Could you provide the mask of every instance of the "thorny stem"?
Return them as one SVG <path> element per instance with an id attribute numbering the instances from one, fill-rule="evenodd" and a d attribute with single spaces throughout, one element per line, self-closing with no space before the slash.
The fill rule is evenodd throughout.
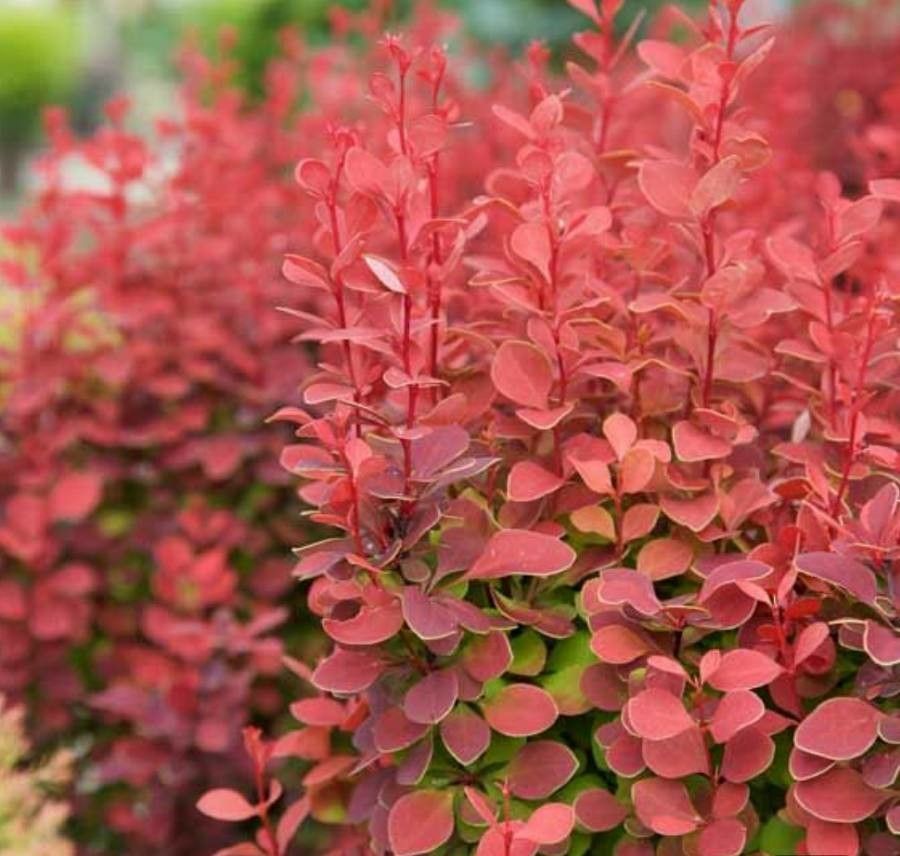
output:
<path id="1" fill-rule="evenodd" d="M 327 205 L 335 257 L 339 256 L 343 248 L 337 214 L 336 194 L 344 164 L 344 155 L 342 154 L 338 162 L 334 182 L 334 186 L 327 199 Z M 345 338 L 342 343 L 342 348 L 348 376 L 353 388 L 353 400 L 357 405 L 361 403 L 361 393 L 356 374 L 351 343 Z M 339 321 L 342 330 L 346 330 L 347 324 L 346 304 L 344 294 L 344 285 L 342 276 L 338 275 L 335 279 L 334 295 L 337 306 Z M 355 435 L 360 436 L 361 428 L 358 408 L 354 419 Z"/>
<path id="2" fill-rule="evenodd" d="M 714 308 L 710 307 L 708 311 L 706 362 L 701 395 L 702 407 L 709 407 L 713 387 L 715 354 L 718 335 L 718 319 Z M 731 76 L 724 78 L 722 83 L 715 124 L 712 155 L 712 167 L 720 162 L 720 151 L 728 102 L 731 95 Z M 716 269 L 714 233 L 715 212 L 710 212 L 702 224 L 707 279 L 712 276 Z M 728 11 L 729 22 L 726 46 L 726 60 L 729 64 L 733 58 L 738 35 L 737 14 Z"/>
<path id="3" fill-rule="evenodd" d="M 550 246 L 550 256 L 549 265 L 551 305 L 552 309 L 552 330 L 554 342 L 556 360 L 560 378 L 559 385 L 558 406 L 564 407 L 566 398 L 568 381 L 565 364 L 560 344 L 560 340 L 558 312 L 558 279 L 559 237 L 553 221 L 553 214 L 548 187 L 542 188 L 542 201 Z M 563 470 L 561 439 L 558 424 L 553 429 L 554 446 L 557 470 L 562 476 Z"/>
<path id="4" fill-rule="evenodd" d="M 402 314 L 402 336 L 401 355 L 404 371 L 408 377 L 412 381 L 411 333 L 412 313 L 412 296 L 407 288 L 403 292 Z M 408 248 L 405 216 L 399 204 L 395 212 L 401 260 L 405 266 L 408 261 Z M 411 443 L 409 439 L 402 439 L 401 443 L 403 454 L 404 488 L 403 493 L 408 496 L 411 482 L 412 468 Z M 416 384 L 411 382 L 408 387 L 406 427 L 411 428 L 414 423 L 418 388 Z M 403 502 L 403 508 L 407 516 L 415 505 L 410 499 Z"/>
<path id="5" fill-rule="evenodd" d="M 830 350 L 827 356 L 827 374 L 828 417 L 830 426 L 835 428 L 837 415 L 837 367 L 833 352 Z M 829 335 L 829 340 L 833 347 L 834 322 L 832 296 L 832 281 L 830 278 L 822 282 L 822 288 L 826 320 L 826 325 Z M 826 212 L 826 223 L 829 253 L 835 249 L 835 227 L 834 218 L 830 210 Z"/>
<path id="6" fill-rule="evenodd" d="M 354 542 L 354 547 L 360 556 L 365 556 L 365 551 L 361 536 L 360 523 L 360 509 L 359 494 L 356 483 L 356 480 L 346 454 L 342 451 L 343 462 L 349 473 L 349 478 L 348 480 L 350 489 L 352 506 L 352 513 L 351 532 Z"/>
<path id="7" fill-rule="evenodd" d="M 257 794 L 260 821 L 265 835 L 268 840 L 271 856 L 281 856 L 281 850 L 270 819 L 267 805 L 268 797 L 262 765 L 254 758 L 255 785 Z"/>
<path id="8" fill-rule="evenodd" d="M 439 350 L 439 329 L 442 295 L 442 285 L 440 277 L 432 281 L 431 265 L 441 266 L 443 260 L 438 233 L 433 230 L 429 256 L 427 260 L 427 281 L 431 312 L 429 355 L 429 376 L 437 379 Z M 432 156 L 427 166 L 430 212 L 431 219 L 436 220 L 439 215 L 439 155 L 436 151 Z M 440 89 L 443 79 L 444 70 L 442 66 L 435 79 L 432 89 L 432 112 L 437 113 Z M 441 394 L 440 387 L 436 384 L 433 388 L 432 398 L 436 402 Z"/>
<path id="9" fill-rule="evenodd" d="M 831 506 L 831 516 L 836 518 L 845 494 L 849 485 L 850 474 L 856 455 L 856 448 L 858 437 L 859 419 L 867 369 L 875 337 L 875 325 L 874 298 L 870 297 L 866 337 L 862 352 L 856 384 L 850 404 L 851 412 L 848 441 L 845 452 L 845 459 L 840 483 Z"/>

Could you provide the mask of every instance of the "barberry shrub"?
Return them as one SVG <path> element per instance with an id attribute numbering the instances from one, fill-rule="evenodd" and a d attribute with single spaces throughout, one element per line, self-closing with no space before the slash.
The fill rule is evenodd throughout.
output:
<path id="1" fill-rule="evenodd" d="M 318 852 L 516 856 L 571 853 L 628 856 L 897 853 L 900 719 L 896 715 L 900 554 L 900 362 L 897 350 L 900 243 L 896 66 L 850 63 L 856 24 L 897 59 L 896 19 L 830 7 L 785 24 L 783 40 L 738 0 L 712 0 L 703 21 L 669 9 L 637 40 L 639 21 L 616 27 L 621 0 L 569 0 L 588 20 L 561 80 L 538 44 L 487 109 L 468 115 L 442 86 L 456 59 L 411 37 L 382 39 L 384 69 L 371 76 L 372 119 L 351 98 L 346 122 L 321 142 L 306 138 L 295 178 L 310 202 L 300 217 L 313 246 L 286 255 L 283 275 L 297 287 L 299 339 L 315 346 L 317 369 L 302 378 L 302 402 L 273 416 L 295 426 L 297 440 L 281 455 L 314 522 L 333 535 L 298 546 L 295 573 L 334 648 L 311 668 L 289 660 L 308 688 L 289 710 L 301 726 L 271 741 L 252 729 L 244 735 L 256 772 L 256 789 L 247 797 L 224 781 L 199 801 L 201 812 L 224 821 L 259 821 L 256 836 L 221 856 L 285 856 L 308 817 L 335 828 Z M 817 66 L 865 77 L 865 88 L 837 94 L 858 111 L 819 148 Z M 293 756 L 316 761 L 288 800 L 273 760 Z M 481 189 L 459 201 L 459 172 L 480 171 Z"/>
<path id="2" fill-rule="evenodd" d="M 273 463 L 284 439 L 264 426 L 265 415 L 292 390 L 290 375 L 303 372 L 307 360 L 290 342 L 290 326 L 270 308 L 287 298 L 276 255 L 295 240 L 287 215 L 300 195 L 283 176 L 294 156 L 299 127 L 288 119 L 298 72 L 287 55 L 272 68 L 270 96 L 257 110 L 246 112 L 229 82 L 227 66 L 188 52 L 181 118 L 162 123 L 157 140 L 145 140 L 128 130 L 126 102 L 109 104 L 108 125 L 87 141 L 74 140 L 60 112 L 49 115 L 49 150 L 41 163 L 39 192 L 4 233 L 0 554 L 0 689 L 27 707 L 28 728 L 36 741 L 79 740 L 74 826 L 87 852 L 124 852 L 123 834 L 130 854 L 194 853 L 216 840 L 217 826 L 198 819 L 192 805 L 216 775 L 245 775 L 240 730 L 249 717 L 279 712 L 281 642 L 271 632 L 284 619 L 289 568 L 284 547 L 302 535 L 288 506 L 289 485 Z"/>
<path id="3" fill-rule="evenodd" d="M 297 513 L 291 478 L 277 464 L 290 430 L 264 421 L 312 368 L 306 352 L 289 341 L 296 330 L 295 311 L 320 311 L 321 295 L 304 295 L 280 273 L 285 249 L 315 252 L 307 226 L 297 216 L 307 195 L 291 176 L 305 139 L 341 138 L 337 120 L 350 118 L 357 81 L 371 72 L 374 57 L 340 43 L 314 50 L 287 32 L 259 102 L 248 101 L 237 85 L 232 33 L 224 33 L 219 57 L 210 58 L 189 45 L 183 53 L 179 109 L 146 137 L 136 134 L 124 99 L 108 105 L 106 126 L 87 140 L 76 139 L 58 110 L 47 116 L 48 149 L 38 166 L 37 191 L 2 234 L 0 285 L 0 690 L 25 707 L 30 736 L 42 749 L 53 741 L 77 744 L 71 830 L 84 853 L 197 854 L 229 841 L 231 830 L 197 815 L 194 803 L 216 781 L 253 785 L 253 769 L 243 752 L 241 729 L 250 720 L 270 724 L 286 713 L 284 642 L 312 658 L 319 645 L 310 621 L 284 619 L 300 605 L 291 591 L 289 547 L 312 537 Z M 493 143 L 472 137 L 474 160 L 449 166 L 446 199 L 455 206 L 476 192 Z M 452 19 L 420 10 L 415 26 L 420 41 L 454 39 Z M 481 92 L 449 71 L 443 83 L 470 115 L 478 115 Z M 347 32 L 377 33 L 385 24 L 378 9 L 334 23 Z M 321 753 L 315 740 L 295 750 L 311 760 Z"/>

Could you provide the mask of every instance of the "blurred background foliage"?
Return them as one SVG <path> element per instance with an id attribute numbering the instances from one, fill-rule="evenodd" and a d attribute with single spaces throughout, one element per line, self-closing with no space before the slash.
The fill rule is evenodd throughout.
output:
<path id="1" fill-rule="evenodd" d="M 285 27 L 298 27 L 309 42 L 322 42 L 329 37 L 329 10 L 336 0 L 0 0 L 0 210 L 10 210 L 21 192 L 27 158 L 39 144 L 40 115 L 46 105 L 60 103 L 70 108 L 76 129 L 86 133 L 98 123 L 104 101 L 114 93 L 126 92 L 135 104 L 134 115 L 147 123 L 173 109 L 176 48 L 190 32 L 211 49 L 222 26 L 232 27 L 237 37 L 235 52 L 240 80 L 251 96 L 259 91 L 265 64 L 277 49 L 279 31 Z M 479 39 L 516 48 L 535 38 L 561 44 L 580 23 L 579 17 L 564 0 L 447 0 L 441 4 L 459 12 L 469 33 Z M 657 7 L 663 0 L 626 0 L 634 10 Z M 393 4 L 399 19 L 416 0 L 401 0 Z M 358 10 L 370 0 L 340 0 L 339 5 Z"/>

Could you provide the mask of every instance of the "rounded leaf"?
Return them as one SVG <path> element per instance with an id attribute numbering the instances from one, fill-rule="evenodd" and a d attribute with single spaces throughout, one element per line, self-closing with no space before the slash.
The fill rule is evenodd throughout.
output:
<path id="1" fill-rule="evenodd" d="M 369 687 L 379 677 L 384 667 L 376 655 L 367 651 L 356 651 L 338 648 L 320 663 L 314 671 L 311 679 L 314 686 L 323 691 L 341 694 L 351 694 L 361 692 Z"/>
<path id="2" fill-rule="evenodd" d="M 405 714 L 412 722 L 426 724 L 436 724 L 449 714 L 456 703 L 459 693 L 458 677 L 455 670 L 451 668 L 431 672 L 421 679 L 406 692 L 403 706 Z"/>
<path id="3" fill-rule="evenodd" d="M 525 823 L 516 833 L 517 838 L 531 841 L 541 845 L 552 845 L 564 841 L 572 831 L 575 819 L 572 807 L 562 803 L 551 803 L 538 807 Z"/>
<path id="4" fill-rule="evenodd" d="M 590 832 L 604 832 L 615 828 L 621 824 L 628 815 L 628 809 L 609 792 L 601 788 L 590 788 L 580 793 L 574 803 L 575 816 L 579 824 Z"/>
<path id="5" fill-rule="evenodd" d="M 402 795 L 393 805 L 388 815 L 387 828 L 389 842 L 395 856 L 414 856 L 433 852 L 450 838 L 454 830 L 453 791 L 421 790 Z"/>
<path id="6" fill-rule="evenodd" d="M 632 798 L 637 816 L 644 825 L 658 834 L 666 836 L 677 836 L 686 835 L 698 829 L 702 820 L 691 802 L 686 789 L 683 784 L 677 781 L 658 778 L 650 778 L 637 781 L 632 787 Z"/>
<path id="7" fill-rule="evenodd" d="M 769 684 L 785 670 L 769 657 L 753 649 L 734 649 L 723 654 L 717 668 L 709 675 L 708 682 L 713 688 L 725 692 L 751 689 Z"/>
<path id="8" fill-rule="evenodd" d="M 491 698 L 483 702 L 482 709 L 487 722 L 496 731 L 507 736 L 522 737 L 538 734 L 550 728 L 555 722 L 558 716 L 558 709 L 552 697 L 544 690 L 533 685 L 520 683 L 507 685 Z"/>
<path id="9" fill-rule="evenodd" d="M 508 340 L 502 343 L 497 352 L 491 365 L 491 378 L 496 389 L 502 394 L 516 403 L 529 408 L 546 409 L 550 392 L 553 385 L 553 376 L 551 364 L 545 354 L 533 344 L 524 341 Z"/>
<path id="10" fill-rule="evenodd" d="M 227 788 L 218 788 L 206 792 L 198 801 L 196 805 L 197 809 L 204 814 L 217 820 L 237 822 L 249 819 L 257 815 L 257 808 L 238 792 Z"/>
<path id="11" fill-rule="evenodd" d="M 685 708 L 681 700 L 666 690 L 654 687 L 642 691 L 632 698 L 627 704 L 628 721 L 632 730 L 640 736 L 653 740 L 661 740 L 681 734 L 694 726 L 694 721 Z"/>
<path id="12" fill-rule="evenodd" d="M 466 576 L 470 579 L 497 579 L 512 575 L 535 576 L 547 576 L 565 571 L 574 563 L 576 555 L 573 549 L 553 536 L 529 530 L 505 529 L 493 535 L 482 554 L 471 568 Z"/>
<path id="13" fill-rule="evenodd" d="M 450 754 L 463 766 L 471 766 L 490 746 L 491 736 L 490 728 L 481 717 L 465 705 L 460 705 L 440 722 L 440 734 L 444 744 Z"/>
<path id="14" fill-rule="evenodd" d="M 819 819 L 837 823 L 855 823 L 870 817 L 889 796 L 888 792 L 870 787 L 856 770 L 848 767 L 835 767 L 817 777 L 804 781 L 797 782 L 794 789 L 794 794 L 801 807 Z"/>
<path id="15" fill-rule="evenodd" d="M 562 743 L 549 740 L 539 740 L 530 742 L 523 746 L 508 765 L 507 776 L 509 787 L 513 795 L 526 800 L 543 800 L 562 787 L 572 778 L 578 767 L 578 760 L 572 751 Z"/>
<path id="16" fill-rule="evenodd" d="M 860 756 L 872 746 L 877 738 L 880 713 L 875 707 L 860 699 L 851 697 L 840 697 L 825 700 L 800 723 L 794 734 L 795 747 L 807 753 L 836 761 L 846 761 Z"/>

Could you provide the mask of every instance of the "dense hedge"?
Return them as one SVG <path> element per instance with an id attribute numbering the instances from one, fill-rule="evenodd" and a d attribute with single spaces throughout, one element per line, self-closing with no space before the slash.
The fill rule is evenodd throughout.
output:
<path id="1" fill-rule="evenodd" d="M 588 60 L 566 66 L 568 80 L 557 79 L 539 46 L 530 50 L 513 100 L 490 93 L 494 118 L 482 132 L 503 143 L 480 167 L 485 190 L 459 207 L 442 197 L 454 164 L 472 162 L 454 105 L 439 90 L 445 55 L 391 35 L 381 42 L 387 68 L 371 79 L 372 97 L 391 121 L 359 125 L 299 162 L 296 179 L 309 196 L 314 253 L 286 255 L 285 277 L 332 300 L 304 318 L 302 338 L 320 346 L 320 371 L 304 381 L 304 405 L 278 412 L 297 429 L 282 464 L 301 478 L 300 497 L 335 535 L 300 546 L 295 572 L 334 647 L 308 674 L 309 691 L 290 709 L 303 727 L 272 743 L 246 732 L 259 780 L 252 800 L 225 786 L 205 794 L 199 809 L 223 820 L 259 819 L 256 840 L 225 852 L 281 856 L 306 816 L 340 823 L 335 852 L 426 853 L 732 856 L 741 853 L 894 854 L 900 819 L 897 797 L 897 551 L 900 526 L 897 319 L 898 280 L 896 22 L 885 7 L 855 14 L 824 4 L 786 28 L 782 44 L 742 12 L 742 1 L 714 2 L 700 24 L 674 10 L 659 17 L 645 40 L 616 36 L 617 1 L 571 0 L 590 26 L 574 40 Z M 281 786 L 269 762 L 315 740 L 322 756 L 276 821 Z M 840 75 L 819 92 L 825 70 Z"/>
<path id="2" fill-rule="evenodd" d="M 900 53 L 896 11 L 881 3 L 857 11 L 821 2 L 773 31 L 747 18 L 741 0 L 713 3 L 702 22 L 668 9 L 638 33 L 616 27 L 618 0 L 570 0 L 586 21 L 564 69 L 537 43 L 518 64 L 465 46 L 447 16 L 422 3 L 406 34 L 378 39 L 381 9 L 334 15 L 335 44 L 315 51 L 287 34 L 259 105 L 248 106 L 232 85 L 234 64 L 185 53 L 183 111 L 148 142 L 128 133 L 125 104 L 111 104 L 107 129 L 79 143 L 55 114 L 39 197 L 5 234 L 0 539 L 0 690 L 27 704 L 35 737 L 70 740 L 78 755 L 74 826 L 85 852 L 284 855 L 291 852 L 653 855 L 897 853 L 897 563 L 900 549 L 897 299 L 900 288 Z M 72 162 L 88 163 L 97 179 L 88 189 L 69 184 Z"/>

